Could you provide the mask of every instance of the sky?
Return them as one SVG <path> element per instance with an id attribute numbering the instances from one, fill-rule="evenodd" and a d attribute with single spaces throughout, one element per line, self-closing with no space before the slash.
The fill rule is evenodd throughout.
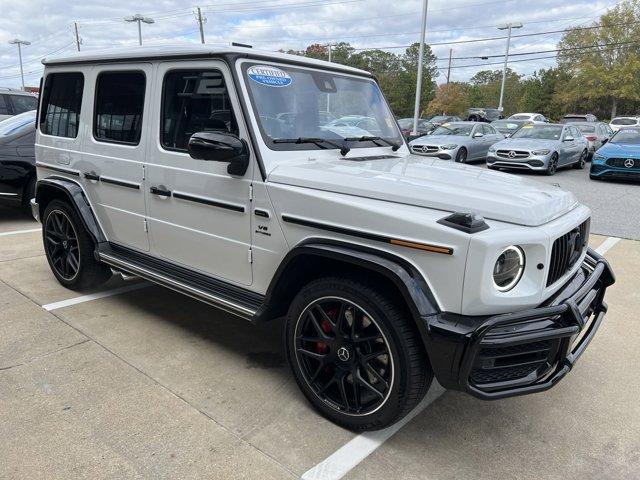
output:
<path id="1" fill-rule="evenodd" d="M 42 57 L 76 52 L 74 21 L 78 26 L 82 50 L 137 46 L 137 25 L 124 22 L 123 17 L 138 13 L 153 18 L 156 23 L 143 26 L 143 42 L 146 46 L 200 41 L 195 12 L 196 4 L 177 0 L 108 0 L 46 0 L 0 0 L 0 87 L 21 87 L 17 46 L 8 43 L 15 38 L 30 41 L 31 45 L 22 48 L 26 86 L 37 86 L 42 72 Z M 202 0 L 200 6 L 206 19 L 205 30 L 206 44 L 227 45 L 232 41 L 250 44 L 262 50 L 301 49 L 312 43 L 332 43 L 345 41 L 360 49 L 380 47 L 392 52 L 403 52 L 403 46 L 419 41 L 422 0 L 216 0 Z M 438 57 L 437 65 L 441 70 L 439 84 L 446 78 L 449 50 L 453 49 L 451 81 L 465 81 L 482 69 L 501 69 L 502 65 L 486 65 L 501 62 L 502 58 L 483 60 L 475 57 L 504 54 L 506 43 L 504 38 L 479 42 L 451 43 L 505 36 L 497 27 L 508 22 L 522 22 L 523 28 L 514 31 L 514 35 L 553 31 L 591 24 L 610 8 L 621 2 L 614 0 L 429 0 L 426 41 Z M 512 38 L 510 54 L 554 50 L 562 33 Z M 510 63 L 510 67 L 524 75 L 555 65 L 554 59 Z M 514 56 L 513 61 L 532 57 Z"/>

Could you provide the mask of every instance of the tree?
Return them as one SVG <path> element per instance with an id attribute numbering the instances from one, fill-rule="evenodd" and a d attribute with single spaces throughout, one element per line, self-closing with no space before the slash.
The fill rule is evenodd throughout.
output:
<path id="1" fill-rule="evenodd" d="M 558 65 L 567 73 L 568 81 L 564 88 L 557 90 L 557 99 L 567 107 L 571 106 L 577 110 L 598 112 L 606 115 L 605 109 L 608 105 L 611 117 L 616 116 L 620 102 L 634 104 L 640 101 L 640 46 L 637 40 L 640 35 L 640 0 L 630 0 L 619 4 L 591 26 L 598 28 L 582 29 L 576 28 L 564 34 L 559 46 Z"/>
<path id="2" fill-rule="evenodd" d="M 469 92 L 469 97 L 471 105 L 475 107 L 497 107 L 499 102 L 502 78 L 502 70 L 484 70 L 475 74 L 470 80 L 471 86 Z M 512 69 L 507 68 L 504 99 L 503 106 L 506 114 L 517 112 L 519 110 L 518 105 L 521 92 L 521 84 L 522 76 L 516 73 Z"/>
<path id="3" fill-rule="evenodd" d="M 438 87 L 436 91 L 435 98 L 428 104 L 428 113 L 434 115 L 444 114 L 449 115 L 463 115 L 470 106 L 468 91 L 468 87 L 466 83 L 454 82 L 456 83 L 443 84 Z"/>

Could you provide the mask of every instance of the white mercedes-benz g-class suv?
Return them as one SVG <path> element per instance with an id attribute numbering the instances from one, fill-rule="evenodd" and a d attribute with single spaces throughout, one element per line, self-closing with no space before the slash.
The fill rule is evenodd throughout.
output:
<path id="1" fill-rule="evenodd" d="M 567 374 L 599 328 L 606 310 L 603 293 L 615 280 L 606 260 L 587 247 L 590 213 L 571 193 L 511 175 L 410 154 L 393 115 L 374 78 L 367 72 L 332 63 L 245 48 L 195 46 L 84 53 L 45 61 L 36 145 L 38 180 L 32 213 L 42 222 L 45 253 L 57 281 L 71 289 L 95 288 L 115 272 L 141 277 L 203 301 L 255 323 L 284 317 L 284 340 L 289 363 L 301 391 L 321 413 L 338 424 L 356 430 L 383 428 L 407 414 L 424 396 L 434 376 L 445 387 L 489 399 L 544 391 Z"/>

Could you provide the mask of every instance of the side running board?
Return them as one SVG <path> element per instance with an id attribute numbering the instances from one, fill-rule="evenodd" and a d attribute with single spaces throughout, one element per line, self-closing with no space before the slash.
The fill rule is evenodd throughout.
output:
<path id="1" fill-rule="evenodd" d="M 241 287 L 208 276 L 131 249 L 111 243 L 98 245 L 96 255 L 100 261 L 113 267 L 182 293 L 196 299 L 253 322 L 255 314 L 263 303 L 264 296 Z"/>

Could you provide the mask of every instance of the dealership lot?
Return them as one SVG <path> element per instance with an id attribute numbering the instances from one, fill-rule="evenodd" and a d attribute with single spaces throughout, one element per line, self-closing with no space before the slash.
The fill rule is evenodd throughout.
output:
<path id="1" fill-rule="evenodd" d="M 0 208 L 0 439 L 10 439 L 0 443 L 0 478 L 285 478 L 372 478 L 442 479 L 447 478 L 635 478 L 640 476 L 640 403 L 640 378 L 635 367 L 640 362 L 637 273 L 640 268 L 640 241 L 640 223 L 635 206 L 640 200 L 639 185 L 588 181 L 588 171 L 562 170 L 553 177 L 529 176 L 574 191 L 594 212 L 591 246 L 603 248 L 617 275 L 617 282 L 606 295 L 611 308 L 602 327 L 573 372 L 550 392 L 487 403 L 456 392 L 444 392 L 436 385 L 415 416 L 392 437 L 388 431 L 357 436 L 330 423 L 314 412 L 295 385 L 284 360 L 279 322 L 256 327 L 161 287 L 114 279 L 96 295 L 67 291 L 55 281 L 43 255 L 38 225 L 17 211 Z M 610 236 L 626 238 L 615 242 Z"/>

